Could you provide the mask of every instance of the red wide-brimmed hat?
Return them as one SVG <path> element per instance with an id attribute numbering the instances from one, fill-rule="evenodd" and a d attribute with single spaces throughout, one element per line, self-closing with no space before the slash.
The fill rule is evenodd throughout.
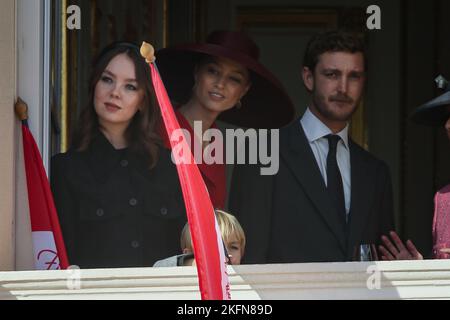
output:
<path id="1" fill-rule="evenodd" d="M 186 103 L 190 98 L 194 84 L 194 68 L 201 58 L 207 55 L 228 58 L 244 66 L 250 71 L 252 84 L 246 95 L 241 100 L 242 108 L 233 108 L 222 113 L 218 119 L 241 127 L 262 128 L 279 128 L 286 125 L 292 121 L 295 115 L 294 107 L 291 100 L 282 85 L 272 73 L 258 61 L 259 57 L 259 47 L 244 33 L 232 31 L 213 31 L 204 43 L 193 43 L 171 47 L 159 50 L 156 54 L 156 62 L 163 81 L 170 97 L 175 103 L 180 104 Z"/>

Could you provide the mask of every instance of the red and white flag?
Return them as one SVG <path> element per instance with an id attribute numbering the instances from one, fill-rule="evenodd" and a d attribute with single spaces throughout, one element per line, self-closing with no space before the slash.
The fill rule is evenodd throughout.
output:
<path id="1" fill-rule="evenodd" d="M 40 270 L 63 269 L 67 269 L 69 265 L 57 214 L 51 190 L 39 150 L 25 120 L 22 120 L 22 137 L 27 186 L 30 217 L 32 230 L 33 248 L 33 257 L 35 269 Z"/>
<path id="2" fill-rule="evenodd" d="M 172 150 L 177 149 L 181 152 L 172 151 L 172 157 L 176 164 L 186 208 L 196 263 L 202 300 L 231 300 L 229 281 L 227 271 L 227 265 L 221 233 L 215 216 L 213 207 L 206 186 L 191 152 L 182 152 L 190 149 L 183 135 L 178 142 L 170 139 L 175 130 L 179 131 L 180 127 L 169 98 L 156 66 L 154 62 L 149 64 L 153 84 L 165 126 L 171 145 Z"/>

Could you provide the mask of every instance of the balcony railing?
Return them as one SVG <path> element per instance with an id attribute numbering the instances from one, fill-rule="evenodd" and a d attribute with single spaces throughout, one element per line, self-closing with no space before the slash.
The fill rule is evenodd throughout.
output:
<path id="1" fill-rule="evenodd" d="M 450 260 L 427 260 L 417 261 L 343 263 L 285 264 L 273 265 L 245 265 L 229 267 L 232 299 L 366 299 L 450 299 Z M 46 271 L 0 272 L 0 299 L 162 299 L 200 299 L 197 276 L 195 267 L 179 267 L 177 268 L 143 268 Z"/>

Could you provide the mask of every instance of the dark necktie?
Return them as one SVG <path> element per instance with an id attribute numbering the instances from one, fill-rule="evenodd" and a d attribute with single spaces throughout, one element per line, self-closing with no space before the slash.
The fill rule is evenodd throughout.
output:
<path id="1" fill-rule="evenodd" d="M 343 222 L 344 226 L 346 225 L 346 220 L 345 199 L 343 186 L 342 179 L 338 165 L 336 157 L 337 145 L 340 139 L 339 135 L 329 135 L 325 137 L 328 139 L 329 149 L 327 157 L 327 188 L 334 202 L 334 205 L 338 214 L 339 220 Z"/>

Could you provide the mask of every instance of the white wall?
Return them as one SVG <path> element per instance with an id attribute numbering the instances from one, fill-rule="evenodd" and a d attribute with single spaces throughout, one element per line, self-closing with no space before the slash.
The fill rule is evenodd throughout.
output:
<path id="1" fill-rule="evenodd" d="M 47 88 L 44 82 L 44 68 L 46 67 L 44 57 L 44 39 L 46 31 L 44 28 L 44 7 L 48 0 L 17 0 L 17 57 L 18 61 L 17 68 L 17 95 L 21 97 L 28 105 L 29 109 L 29 126 L 43 157 L 45 167 L 48 168 L 48 120 L 50 115 L 47 108 L 49 93 L 44 91 Z M 43 105 L 45 101 L 47 105 Z"/>
<path id="2" fill-rule="evenodd" d="M 0 108 L 0 143 L 1 147 L 0 158 L 0 252 L 0 270 L 13 270 L 14 266 L 14 250 L 13 232 L 14 206 L 14 167 L 15 143 L 15 128 L 17 128 L 13 108 L 15 100 L 15 68 L 16 62 L 15 29 L 15 2 L 11 0 L 9 1 L 2 1 L 2 7 L 0 11 Z"/>

